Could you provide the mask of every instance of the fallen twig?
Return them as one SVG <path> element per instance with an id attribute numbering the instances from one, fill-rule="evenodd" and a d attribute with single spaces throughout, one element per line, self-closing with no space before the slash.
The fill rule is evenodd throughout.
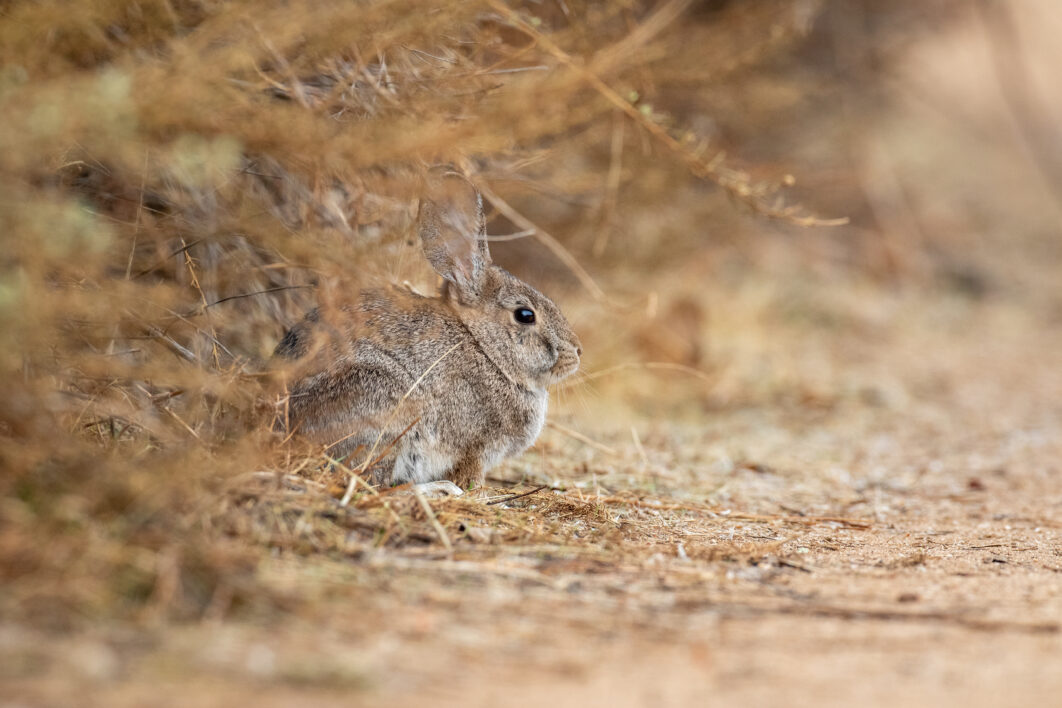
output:
<path id="1" fill-rule="evenodd" d="M 654 503 L 643 500 L 619 496 L 600 497 L 594 501 L 601 504 L 621 504 L 660 511 L 669 511 L 684 510 L 710 514 L 729 519 L 756 521 L 780 521 L 805 525 L 815 525 L 825 523 L 837 523 L 853 529 L 865 530 L 870 528 L 871 524 L 866 521 L 842 517 L 824 516 L 811 517 L 807 516 L 797 516 L 778 514 L 757 514 L 727 511 L 725 512 L 705 506 L 683 503 Z"/>
<path id="2" fill-rule="evenodd" d="M 485 503 L 487 505 L 494 505 L 508 502 L 532 495 L 548 487 L 550 485 L 542 485 L 530 491 L 514 495 L 501 499 Z"/>
<path id="3" fill-rule="evenodd" d="M 778 606 L 761 606 L 739 603 L 723 603 L 715 601 L 710 603 L 711 608 L 724 614 L 736 615 L 742 613 L 758 616 L 777 614 L 801 617 L 830 618 L 853 621 L 858 620 L 872 621 L 942 623 L 979 631 L 1006 631 L 1035 634 L 1056 634 L 1062 631 L 1062 626 L 1057 622 L 1029 622 L 1001 619 L 997 620 L 977 618 L 943 611 L 909 612 L 896 610 L 852 607 L 818 604 L 790 604 Z"/>

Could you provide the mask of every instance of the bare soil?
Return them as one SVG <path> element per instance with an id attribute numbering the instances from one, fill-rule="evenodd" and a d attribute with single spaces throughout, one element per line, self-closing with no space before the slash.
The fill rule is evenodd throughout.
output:
<path id="1" fill-rule="evenodd" d="M 1016 297 L 974 299 L 952 292 L 833 283 L 795 292 L 761 284 L 706 296 L 727 306 L 712 322 L 714 378 L 710 384 L 675 372 L 638 373 L 643 389 L 602 380 L 560 392 L 553 421 L 534 450 L 497 471 L 487 487 L 463 499 L 431 501 L 435 525 L 410 495 L 359 496 L 356 517 L 337 510 L 338 483 L 306 472 L 284 478 L 268 473 L 240 481 L 218 515 L 219 537 L 261 547 L 258 588 L 284 600 L 270 609 L 238 609 L 219 597 L 209 620 L 190 624 L 146 623 L 51 635 L 14 623 L 0 630 L 4 705 L 194 706 L 267 705 L 769 705 L 1051 705 L 1062 695 L 1062 375 L 1058 302 Z"/>

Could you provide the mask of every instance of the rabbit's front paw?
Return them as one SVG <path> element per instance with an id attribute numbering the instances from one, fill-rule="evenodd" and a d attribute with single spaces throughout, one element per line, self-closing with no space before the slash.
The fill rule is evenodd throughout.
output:
<path id="1" fill-rule="evenodd" d="M 415 485 L 418 492 L 427 498 L 450 497 L 462 496 L 465 492 L 450 480 L 437 481 L 422 483 Z"/>

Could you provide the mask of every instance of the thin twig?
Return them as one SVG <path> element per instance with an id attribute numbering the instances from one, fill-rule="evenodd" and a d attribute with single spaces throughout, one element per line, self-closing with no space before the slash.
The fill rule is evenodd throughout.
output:
<path id="1" fill-rule="evenodd" d="M 424 511 L 437 534 L 441 542 L 448 552 L 452 552 L 453 549 L 452 544 L 445 530 L 437 518 L 430 505 L 425 498 L 418 485 L 414 484 L 412 488 L 413 493 L 421 507 Z"/>
<path id="2" fill-rule="evenodd" d="M 200 296 L 201 304 L 204 314 L 208 304 L 205 294 L 200 284 L 198 275 L 195 269 L 195 262 L 189 250 L 185 250 L 183 254 L 191 281 L 191 283 Z M 218 346 L 219 342 L 211 325 L 211 332 L 209 336 L 211 340 L 211 352 L 215 368 L 220 370 L 221 366 L 219 350 Z M 208 324 L 210 321 L 210 317 L 207 313 Z"/>
<path id="3" fill-rule="evenodd" d="M 164 406 L 160 406 L 161 410 L 171 416 L 193 436 L 198 440 L 202 439 L 196 431 L 175 412 Z"/>
<path id="4" fill-rule="evenodd" d="M 784 615 L 840 619 L 850 621 L 882 621 L 887 622 L 940 623 L 953 625 L 972 630 L 995 632 L 1007 631 L 1032 634 L 1057 634 L 1062 632 L 1062 626 L 1058 622 L 1048 621 L 994 620 L 943 611 L 909 612 L 867 607 L 796 603 L 772 606 L 759 606 L 745 602 L 720 602 L 713 599 L 710 607 L 724 616 L 746 615 L 757 616 Z M 686 607 L 687 611 L 696 603 L 691 603 Z"/>
<path id="5" fill-rule="evenodd" d="M 532 495 L 548 487 L 550 485 L 542 485 L 532 490 L 524 493 L 514 495 L 501 499 L 485 503 L 487 505 L 494 505 L 508 502 Z"/>
<path id="6" fill-rule="evenodd" d="M 166 312 L 194 329 L 196 333 L 204 336 L 211 340 L 213 346 L 222 350 L 234 360 L 237 359 L 236 355 L 221 342 L 213 331 L 208 332 L 193 323 L 188 317 L 168 308 L 164 308 Z M 191 316 L 195 316 L 195 313 L 191 313 Z"/>
<path id="7" fill-rule="evenodd" d="M 366 469 L 373 467 L 385 458 L 397 444 L 422 418 L 417 417 L 385 447 L 379 455 L 369 463 Z"/>
<path id="8" fill-rule="evenodd" d="M 809 566 L 785 559 L 781 558 L 776 560 L 780 566 L 792 568 L 809 574 L 814 572 L 813 568 Z"/>
<path id="9" fill-rule="evenodd" d="M 595 502 L 602 504 L 620 504 L 661 511 L 690 511 L 715 515 L 722 518 L 728 519 L 754 521 L 779 521 L 811 526 L 826 523 L 837 523 L 853 529 L 865 530 L 871 528 L 870 522 L 851 518 L 830 516 L 795 516 L 779 514 L 757 514 L 729 511 L 722 511 L 702 505 L 683 503 L 653 503 L 639 499 L 619 496 L 595 498 Z"/>
<path id="10" fill-rule="evenodd" d="M 144 204 L 144 194 L 146 187 L 146 183 L 149 155 L 149 151 L 145 149 L 144 164 L 141 177 L 141 181 L 138 204 L 133 233 L 132 243 L 130 249 L 125 275 L 126 280 L 130 280 L 132 266 L 136 249 Z"/>
<path id="11" fill-rule="evenodd" d="M 289 286 L 282 286 L 246 293 L 225 297 L 205 305 L 203 309 L 209 308 L 229 301 L 264 294 L 296 289 L 304 289 L 315 287 L 311 285 L 291 285 Z"/>
<path id="12" fill-rule="evenodd" d="M 186 252 L 190 249 L 203 242 L 206 239 L 196 239 L 185 244 L 180 248 L 172 252 L 166 259 L 178 256 Z M 162 266 L 165 261 L 160 261 L 153 266 L 138 272 L 132 279 L 136 279 L 153 272 Z"/>
<path id="13" fill-rule="evenodd" d="M 159 340 L 171 348 L 171 350 L 186 360 L 193 363 L 199 363 L 198 357 L 190 350 L 179 343 L 159 328 L 150 325 L 145 327 L 149 338 L 155 339 Z"/>
<path id="14" fill-rule="evenodd" d="M 578 261 L 557 239 L 528 219 L 495 194 L 487 185 L 479 184 L 477 186 L 484 197 L 503 215 L 523 230 L 533 232 L 535 238 L 552 251 L 557 258 L 563 262 L 595 299 L 601 301 L 606 299 L 605 293 Z"/>
<path id="15" fill-rule="evenodd" d="M 291 84 L 291 88 L 285 92 L 290 95 L 304 108 L 309 109 L 310 105 L 301 81 L 298 78 L 291 66 L 285 58 L 265 35 L 256 23 L 252 23 L 252 27 L 263 46 L 271 55 L 276 66 L 286 75 Z M 276 86 L 277 82 L 272 81 L 256 66 L 256 70 L 262 78 Z M 288 88 L 282 86 L 282 90 Z"/>
<path id="16" fill-rule="evenodd" d="M 613 226 L 615 208 L 617 203 L 622 174 L 622 158 L 624 143 L 625 123 L 622 116 L 618 113 L 614 113 L 613 128 L 612 132 L 609 169 L 607 174 L 605 194 L 601 204 L 601 217 L 598 234 L 593 244 L 592 252 L 595 257 L 599 257 L 604 254 Z"/>
<path id="17" fill-rule="evenodd" d="M 636 426 L 631 425 L 630 430 L 635 448 L 641 460 L 644 467 L 648 467 L 649 463 L 648 457 L 639 437 Z"/>

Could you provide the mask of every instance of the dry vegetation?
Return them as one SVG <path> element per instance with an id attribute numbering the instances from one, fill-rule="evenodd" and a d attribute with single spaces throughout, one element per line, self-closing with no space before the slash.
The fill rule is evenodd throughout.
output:
<path id="1" fill-rule="evenodd" d="M 1051 39 L 1061 14 L 1046 0 L 1010 12 L 995 2 L 530 0 L 249 3 L 238 0 L 43 0 L 0 4 L 0 373 L 0 697 L 26 705 L 139 705 L 515 703 L 687 705 L 712 695 L 754 703 L 992 703 L 1001 696 L 1043 703 L 1058 694 L 1062 591 L 1059 455 L 1062 451 L 1062 291 L 1058 283 L 1061 155 L 1051 135 L 1062 101 L 1050 69 L 1062 57 Z M 588 351 L 582 376 L 555 393 L 550 423 L 535 449 L 495 471 L 476 495 L 432 502 L 356 481 L 313 448 L 270 432 L 282 381 L 267 361 L 282 332 L 313 305 L 340 303 L 362 284 L 385 279 L 434 286 L 409 229 L 426 167 L 455 164 L 479 184 L 490 206 L 495 258 L 563 303 Z"/>

